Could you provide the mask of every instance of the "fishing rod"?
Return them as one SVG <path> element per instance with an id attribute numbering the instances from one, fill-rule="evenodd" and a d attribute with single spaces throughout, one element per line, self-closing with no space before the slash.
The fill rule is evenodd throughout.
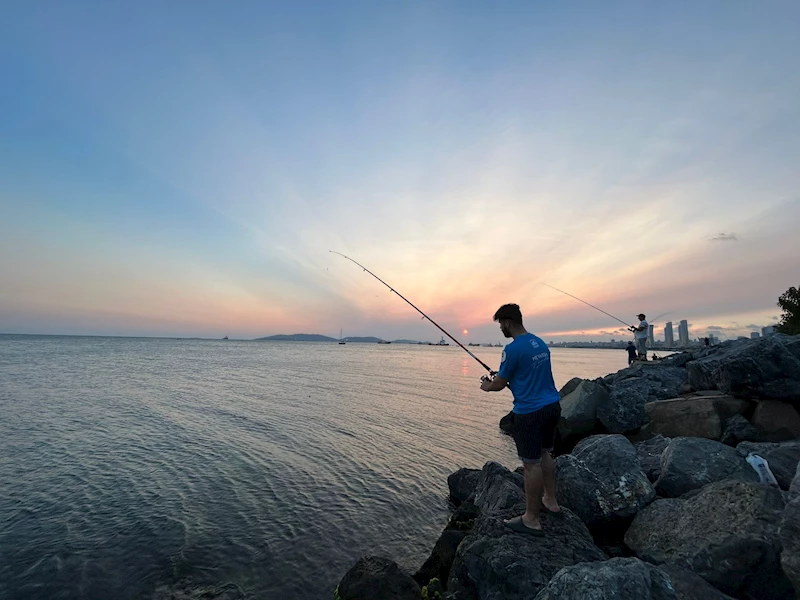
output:
<path id="1" fill-rule="evenodd" d="M 388 288 L 402 299 L 440 330 L 479 363 L 493 376 L 497 373 L 493 370 L 462 344 L 427 315 L 387 283 L 376 275 L 371 271 L 353 259 L 341 253 L 335 251 L 329 250 L 330 253 L 337 254 L 359 266 L 364 271 L 368 273 Z"/>
<path id="2" fill-rule="evenodd" d="M 621 323 L 625 325 L 629 328 L 635 329 L 633 326 L 603 310 L 594 305 L 587 302 L 575 296 L 557 288 L 546 283 L 542 282 L 542 284 L 550 288 L 560 292 L 577 300 L 597 310 Z"/>

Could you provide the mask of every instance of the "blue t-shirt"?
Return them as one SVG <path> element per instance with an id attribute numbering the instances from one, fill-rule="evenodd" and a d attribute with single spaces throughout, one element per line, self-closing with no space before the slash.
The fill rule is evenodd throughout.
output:
<path id="1" fill-rule="evenodd" d="M 541 339 L 529 332 L 516 338 L 504 348 L 498 373 L 499 377 L 506 379 L 514 397 L 513 412 L 519 414 L 528 414 L 550 404 L 558 402 L 560 398 L 553 379 L 549 349 Z"/>

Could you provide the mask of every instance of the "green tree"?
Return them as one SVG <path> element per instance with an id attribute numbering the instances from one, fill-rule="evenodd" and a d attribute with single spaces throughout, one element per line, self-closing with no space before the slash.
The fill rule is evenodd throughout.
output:
<path id="1" fill-rule="evenodd" d="M 800 290 L 792 286 L 778 298 L 778 306 L 782 308 L 784 312 L 779 323 L 776 327 L 776 331 L 786 334 L 793 335 L 800 334 Z"/>

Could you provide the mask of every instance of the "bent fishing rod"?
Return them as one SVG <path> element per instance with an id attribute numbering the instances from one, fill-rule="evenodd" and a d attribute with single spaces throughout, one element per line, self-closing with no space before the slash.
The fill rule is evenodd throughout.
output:
<path id="1" fill-rule="evenodd" d="M 490 373 L 493 376 L 497 373 L 482 361 L 472 352 L 434 321 L 427 315 L 387 283 L 368 269 L 353 259 L 341 253 L 335 251 L 329 250 L 329 252 L 339 255 L 357 265 L 392 291 L 429 321 L 458 345 Z"/>

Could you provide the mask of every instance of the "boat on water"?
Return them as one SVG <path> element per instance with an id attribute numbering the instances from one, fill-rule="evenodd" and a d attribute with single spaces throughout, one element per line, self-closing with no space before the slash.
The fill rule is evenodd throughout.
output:
<path id="1" fill-rule="evenodd" d="M 221 339 L 223 340 L 227 340 L 229 339 L 228 336 L 225 336 Z"/>
<path id="2" fill-rule="evenodd" d="M 340 337 L 338 343 L 340 345 L 345 345 L 346 343 L 342 335 L 342 329 L 340 329 Z"/>
<path id="3" fill-rule="evenodd" d="M 473 347 L 478 347 L 481 345 L 478 343 L 468 343 L 468 346 Z"/>
<path id="4" fill-rule="evenodd" d="M 449 343 L 446 342 L 443 336 L 440 341 L 435 345 L 440 346 L 449 346 Z"/>
<path id="5" fill-rule="evenodd" d="M 384 340 L 380 340 L 376 343 L 381 344 L 390 344 L 393 342 Z"/>

